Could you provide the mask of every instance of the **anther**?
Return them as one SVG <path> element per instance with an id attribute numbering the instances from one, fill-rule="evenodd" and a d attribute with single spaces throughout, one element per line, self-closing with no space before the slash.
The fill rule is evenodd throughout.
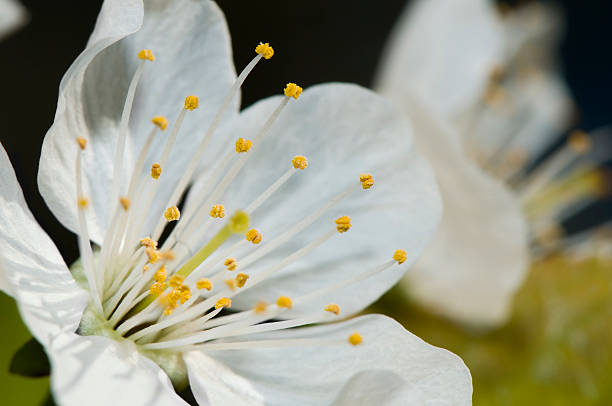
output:
<path id="1" fill-rule="evenodd" d="M 154 61 L 155 59 L 154 55 L 151 50 L 147 49 L 142 49 L 138 54 L 138 58 L 142 60 L 145 60 Z"/>
<path id="2" fill-rule="evenodd" d="M 167 128 L 168 122 L 168 120 L 163 116 L 157 116 L 152 118 L 152 123 L 158 127 L 163 131 Z"/>
<path id="3" fill-rule="evenodd" d="M 185 285 L 182 285 L 179 290 L 180 292 L 180 298 L 179 300 L 181 304 L 183 304 L 188 301 L 191 297 L 191 293 L 189 287 Z"/>
<path id="4" fill-rule="evenodd" d="M 231 299 L 226 297 L 225 297 L 218 300 L 215 305 L 215 309 L 218 309 L 224 307 L 228 308 L 231 307 Z"/>
<path id="5" fill-rule="evenodd" d="M 147 237 L 140 239 L 140 245 L 144 247 L 156 249 L 157 247 L 157 241 L 150 239 L 152 238 Z"/>
<path id="6" fill-rule="evenodd" d="M 399 249 L 394 252 L 393 257 L 394 260 L 397 261 L 398 264 L 402 264 L 407 258 L 407 254 L 405 250 L 404 250 Z"/>
<path id="7" fill-rule="evenodd" d="M 149 290 L 150 294 L 154 297 L 157 297 L 161 295 L 165 289 L 165 285 L 164 284 L 159 282 L 156 282 L 152 284 Z"/>
<path id="8" fill-rule="evenodd" d="M 249 278 L 249 275 L 244 273 L 240 273 L 235 277 L 236 285 L 238 288 L 242 288 L 245 284 Z"/>
<path id="9" fill-rule="evenodd" d="M 164 311 L 164 315 L 169 315 L 175 310 L 177 306 L 176 303 L 172 303 L 166 307 Z"/>
<path id="10" fill-rule="evenodd" d="M 198 108 L 199 102 L 199 100 L 197 96 L 196 96 L 190 95 L 192 96 L 187 96 L 185 100 L 184 107 L 187 110 L 193 111 L 193 110 Z"/>
<path id="11" fill-rule="evenodd" d="M 86 146 L 87 142 L 87 140 L 85 138 L 81 137 L 77 137 L 76 140 L 81 150 L 84 150 Z"/>
<path id="12" fill-rule="evenodd" d="M 224 281 L 227 287 L 232 291 L 234 291 L 236 286 L 236 281 L 233 279 L 228 279 Z"/>
<path id="13" fill-rule="evenodd" d="M 237 153 L 241 153 L 248 152 L 252 146 L 252 142 L 250 140 L 242 138 L 238 138 L 238 139 L 235 144 L 235 148 Z"/>
<path id="14" fill-rule="evenodd" d="M 365 173 L 360 175 L 360 181 L 363 189 L 366 190 L 372 187 L 374 184 L 373 176 L 369 173 Z"/>
<path id="15" fill-rule="evenodd" d="M 326 305 L 324 309 L 325 311 L 333 313 L 336 315 L 338 315 L 340 311 L 340 309 L 338 305 L 334 303 L 329 303 L 331 304 Z"/>
<path id="16" fill-rule="evenodd" d="M 216 218 L 221 218 L 225 217 L 225 209 L 223 205 L 219 204 L 217 205 L 213 205 L 209 213 L 211 217 Z"/>
<path id="17" fill-rule="evenodd" d="M 583 154 L 589 150 L 592 143 L 590 138 L 587 133 L 583 131 L 578 129 L 571 132 L 568 141 L 569 146 L 578 154 Z"/>
<path id="18" fill-rule="evenodd" d="M 196 288 L 200 290 L 205 289 L 209 291 L 212 289 L 212 283 L 209 279 L 205 278 L 202 278 L 196 282 Z"/>
<path id="19" fill-rule="evenodd" d="M 348 341 L 351 345 L 356 346 L 362 343 L 363 340 L 361 335 L 359 333 L 355 332 L 349 336 Z"/>
<path id="20" fill-rule="evenodd" d="M 276 303 L 278 307 L 286 308 L 291 309 L 292 307 L 292 301 L 289 297 L 285 296 L 281 296 L 277 299 Z"/>
<path id="21" fill-rule="evenodd" d="M 267 309 L 268 304 L 266 302 L 262 301 L 258 301 L 254 307 L 253 309 L 256 314 L 260 314 L 264 313 Z"/>
<path id="22" fill-rule="evenodd" d="M 284 91 L 285 96 L 289 97 L 293 97 L 296 101 L 301 94 L 303 89 L 299 86 L 294 83 L 288 83 L 285 88 Z"/>
<path id="23" fill-rule="evenodd" d="M 260 43 L 260 44 L 256 46 L 255 51 L 257 54 L 261 54 L 265 59 L 270 59 L 274 54 L 274 49 L 268 44 L 270 43 Z"/>
<path id="24" fill-rule="evenodd" d="M 227 258 L 224 262 L 224 266 L 225 265 L 228 271 L 232 271 L 236 269 L 238 264 L 237 265 L 237 261 L 233 258 L 229 257 L 231 258 Z"/>
<path id="25" fill-rule="evenodd" d="M 88 199 L 84 197 L 80 197 L 79 199 L 78 197 L 78 207 L 82 209 L 83 209 L 87 208 L 89 204 L 89 200 Z"/>
<path id="26" fill-rule="evenodd" d="M 347 232 L 352 226 L 350 217 L 348 216 L 343 216 L 335 220 L 337 227 L 336 227 L 338 232 L 341 233 Z"/>
<path id="27" fill-rule="evenodd" d="M 251 229 L 245 234 L 246 240 L 251 242 L 254 244 L 258 244 L 260 243 L 262 239 L 262 235 L 260 232 L 255 229 Z"/>
<path id="28" fill-rule="evenodd" d="M 179 220 L 180 216 L 180 212 L 177 206 L 171 206 L 164 212 L 164 216 L 168 222 L 175 221 Z"/>
<path id="29" fill-rule="evenodd" d="M 161 251 L 160 254 L 161 259 L 165 260 L 166 261 L 171 261 L 175 259 L 176 257 L 176 256 L 172 250 L 167 250 L 165 251 Z"/>
<path id="30" fill-rule="evenodd" d="M 119 197 L 120 203 L 124 210 L 127 211 L 129 208 L 131 204 L 131 202 L 129 198 L 125 197 Z"/>
<path id="31" fill-rule="evenodd" d="M 181 287 L 184 281 L 184 279 L 182 276 L 178 275 L 174 275 L 170 278 L 169 282 L 169 286 L 175 289 L 177 289 Z"/>
<path id="32" fill-rule="evenodd" d="M 162 266 L 154 275 L 154 281 L 160 283 L 161 283 L 165 282 L 166 278 L 166 272 L 165 267 Z"/>
<path id="33" fill-rule="evenodd" d="M 151 168 L 151 177 L 156 180 L 161 176 L 162 170 L 162 169 L 159 163 L 154 163 Z"/>
<path id="34" fill-rule="evenodd" d="M 146 248 L 145 252 L 148 258 L 148 262 L 152 264 L 153 264 L 160 260 L 161 256 L 159 252 L 156 249 L 149 247 L 147 248 Z"/>
<path id="35" fill-rule="evenodd" d="M 304 156 L 295 156 L 292 160 L 293 168 L 302 170 L 304 169 L 308 166 L 308 162 L 306 157 Z"/>

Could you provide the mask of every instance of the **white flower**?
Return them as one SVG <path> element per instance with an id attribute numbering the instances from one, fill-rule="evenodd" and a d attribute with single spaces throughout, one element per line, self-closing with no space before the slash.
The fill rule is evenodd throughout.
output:
<path id="1" fill-rule="evenodd" d="M 239 87 L 251 69 L 274 52 L 267 44 L 259 45 L 253 61 L 236 80 L 225 21 L 216 5 L 208 1 L 106 1 L 88 45 L 63 78 L 55 121 L 44 140 L 38 183 L 44 198 L 59 220 L 78 235 L 81 258 L 69 271 L 52 242 L 38 226 L 26 206 L 6 154 L 0 153 L 0 260 L 4 271 L 2 289 L 13 294 L 31 331 L 45 347 L 52 364 L 52 390 L 59 404 L 186 405 L 176 392 L 188 384 L 200 405 L 439 404 L 466 405 L 471 403 L 471 375 L 460 359 L 447 351 L 430 346 L 387 317 L 371 315 L 326 325 L 307 326 L 339 320 L 361 311 L 397 281 L 430 239 L 440 214 L 439 195 L 430 169 L 413 149 L 410 125 L 386 102 L 366 89 L 344 84 L 320 85 L 304 91 L 293 83 L 286 86 L 285 95 L 266 99 L 238 113 Z M 191 183 L 183 209 L 178 202 Z M 166 113 L 175 120 L 170 126 L 161 115 Z M 93 252 L 90 241 L 100 248 Z"/>
<path id="2" fill-rule="evenodd" d="M 415 2 L 398 23 L 379 73 L 378 90 L 411 115 L 418 145 L 432 163 L 441 189 L 444 207 L 441 225 L 433 242 L 403 283 L 415 298 L 440 313 L 466 323 L 492 326 L 503 322 L 509 315 L 512 296 L 526 276 L 529 260 L 528 229 L 522 204 L 529 199 L 511 189 L 520 180 L 533 181 L 524 177 L 526 168 L 570 122 L 572 107 L 566 88 L 555 70 L 551 53 L 558 29 L 558 15 L 542 5 L 534 4 L 501 15 L 490 0 L 426 0 Z"/>
<path id="3" fill-rule="evenodd" d="M 0 40 L 4 38 L 15 30 L 27 21 L 27 12 L 23 6 L 15 0 L 0 0 Z"/>

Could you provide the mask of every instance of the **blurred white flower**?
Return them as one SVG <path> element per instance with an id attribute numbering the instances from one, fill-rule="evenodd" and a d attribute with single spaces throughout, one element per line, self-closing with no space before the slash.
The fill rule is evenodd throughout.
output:
<path id="1" fill-rule="evenodd" d="M 304 91 L 296 84 L 287 84 L 284 96 L 271 97 L 238 113 L 240 87 L 252 68 L 274 54 L 268 43 L 257 46 L 255 58 L 236 79 L 232 62 L 229 36 L 223 15 L 213 2 L 185 0 L 168 1 L 106 0 L 89 43 L 62 80 L 55 122 L 45 137 L 39 169 L 39 189 L 57 219 L 78 235 L 81 258 L 69 271 L 55 247 L 28 210 L 5 152 L 0 151 L 0 260 L 3 266 L 2 289 L 14 295 L 27 325 L 48 352 L 52 366 L 52 390 L 59 405 L 177 405 L 186 403 L 174 392 L 189 385 L 199 405 L 217 405 L 440 404 L 467 405 L 471 403 L 471 375 L 461 360 L 450 352 L 428 345 L 385 316 L 371 315 L 328 325 L 308 326 L 340 320 L 360 312 L 398 281 L 431 239 L 442 208 L 432 171 L 414 150 L 410 124 L 382 98 L 358 86 L 343 84 L 320 85 Z M 171 126 L 161 114 L 179 113 Z"/>
<path id="2" fill-rule="evenodd" d="M 20 3 L 15 0 L 0 0 L 0 40 L 4 39 L 8 35 L 25 23 L 27 19 L 27 13 L 24 7 Z"/>

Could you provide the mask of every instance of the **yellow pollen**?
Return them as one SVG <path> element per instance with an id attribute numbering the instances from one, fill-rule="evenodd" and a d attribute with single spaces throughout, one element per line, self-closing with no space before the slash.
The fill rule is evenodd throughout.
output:
<path id="1" fill-rule="evenodd" d="M 181 304 L 183 304 L 190 299 L 191 295 L 191 293 L 189 287 L 185 285 L 182 285 L 180 289 L 180 298 L 179 300 Z"/>
<path id="2" fill-rule="evenodd" d="M 159 252 L 156 249 L 149 247 L 147 248 L 146 248 L 145 252 L 149 260 L 149 263 L 153 264 L 160 260 L 161 256 Z"/>
<path id="3" fill-rule="evenodd" d="M 360 181 L 364 190 L 366 190 L 370 188 L 374 185 L 374 181 L 372 175 L 368 173 L 365 173 L 360 175 Z"/>
<path id="4" fill-rule="evenodd" d="M 278 307 L 286 308 L 291 309 L 292 307 L 292 302 L 290 298 L 286 296 L 281 296 L 277 299 L 276 303 Z"/>
<path id="5" fill-rule="evenodd" d="M 234 291 L 236 286 L 236 283 L 234 279 L 228 279 L 224 281 L 228 288 L 232 291 Z"/>
<path id="6" fill-rule="evenodd" d="M 142 49 L 138 54 L 138 58 L 142 60 L 145 60 L 154 61 L 155 59 L 154 55 L 151 50 L 147 49 Z"/>
<path id="7" fill-rule="evenodd" d="M 238 264 L 237 263 L 235 259 L 230 257 L 231 258 L 227 258 L 224 262 L 225 267 L 226 266 L 228 271 L 232 271 L 236 269 Z"/>
<path id="8" fill-rule="evenodd" d="M 246 239 L 254 244 L 258 244 L 261 242 L 262 238 L 262 234 L 255 229 L 250 229 L 245 235 Z"/>
<path id="9" fill-rule="evenodd" d="M 179 219 L 180 217 L 180 212 L 177 206 L 174 206 L 170 207 L 164 212 L 164 216 L 168 222 L 175 221 Z"/>
<path id="10" fill-rule="evenodd" d="M 157 248 L 157 241 L 150 239 L 152 238 L 146 237 L 140 240 L 140 245 L 144 247 L 153 248 L 153 249 Z"/>
<path id="11" fill-rule="evenodd" d="M 215 309 L 218 309 L 223 307 L 227 307 L 227 308 L 231 307 L 231 299 L 226 297 L 225 297 L 218 300 L 215 305 Z"/>
<path id="12" fill-rule="evenodd" d="M 199 102 L 199 100 L 197 96 L 195 96 L 191 95 L 186 97 L 184 105 L 184 108 L 191 111 L 198 108 Z"/>
<path id="13" fill-rule="evenodd" d="M 303 89 L 299 86 L 294 83 L 288 83 L 285 88 L 284 91 L 285 96 L 289 97 L 293 97 L 296 101 L 301 94 Z"/>
<path id="14" fill-rule="evenodd" d="M 588 134 L 581 130 L 575 130 L 571 132 L 568 140 L 569 146 L 578 154 L 583 154 L 589 150 L 591 146 L 591 140 Z"/>
<path id="15" fill-rule="evenodd" d="M 304 156 L 295 156 L 292 160 L 293 168 L 302 170 L 304 169 L 308 166 L 308 162 L 306 157 Z"/>
<path id="16" fill-rule="evenodd" d="M 172 303 L 166 307 L 164 311 L 164 315 L 169 315 L 175 310 L 177 306 L 176 303 Z"/>
<path id="17" fill-rule="evenodd" d="M 81 150 L 84 150 L 86 146 L 87 142 L 87 140 L 85 138 L 81 137 L 77 137 L 76 140 Z"/>
<path id="18" fill-rule="evenodd" d="M 152 123 L 158 127 L 163 131 L 167 128 L 168 122 L 168 120 L 163 116 L 157 116 L 152 118 Z"/>
<path id="19" fill-rule="evenodd" d="M 266 302 L 262 301 L 258 301 L 256 305 L 254 307 L 254 309 L 253 309 L 256 314 L 260 314 L 264 313 L 267 309 L 268 304 Z"/>
<path id="20" fill-rule="evenodd" d="M 127 211 L 129 208 L 131 204 L 131 202 L 129 198 L 125 197 L 119 197 L 120 203 L 124 210 Z"/>
<path id="21" fill-rule="evenodd" d="M 333 313 L 336 315 L 338 315 L 340 311 L 340 309 L 338 305 L 333 303 L 329 303 L 331 304 L 326 305 L 324 309 L 325 311 Z"/>
<path id="22" fill-rule="evenodd" d="M 89 205 L 89 201 L 88 199 L 84 197 L 80 197 L 78 200 L 78 204 L 79 208 L 84 209 Z"/>
<path id="23" fill-rule="evenodd" d="M 237 153 L 241 153 L 248 152 L 252 146 L 252 142 L 250 140 L 242 138 L 238 138 L 238 139 L 235 144 L 235 148 Z"/>
<path id="24" fill-rule="evenodd" d="M 151 177 L 156 180 L 161 176 L 162 170 L 160 164 L 156 163 L 154 163 L 151 168 Z"/>
<path id="25" fill-rule="evenodd" d="M 172 305 L 174 304 L 175 306 L 181 297 L 182 292 L 181 291 L 179 288 L 175 288 L 169 293 L 167 298 L 170 304 Z"/>
<path id="26" fill-rule="evenodd" d="M 355 332 L 349 336 L 348 341 L 351 345 L 356 346 L 362 343 L 363 340 L 361 335 L 359 333 Z"/>
<path id="27" fill-rule="evenodd" d="M 166 272 L 165 267 L 162 266 L 155 274 L 154 277 L 155 282 L 161 283 L 165 282 L 166 278 Z"/>
<path id="28" fill-rule="evenodd" d="M 270 59 L 274 54 L 274 49 L 268 44 L 270 43 L 260 43 L 260 44 L 256 46 L 255 51 L 257 54 L 261 54 L 265 59 Z"/>
<path id="29" fill-rule="evenodd" d="M 336 227 L 338 232 L 341 233 L 347 232 L 352 226 L 350 217 L 346 216 L 343 216 L 335 220 L 337 227 Z"/>
<path id="30" fill-rule="evenodd" d="M 244 273 L 240 273 L 235 277 L 236 285 L 238 288 L 242 288 L 245 284 L 249 278 L 249 275 Z"/>
<path id="31" fill-rule="evenodd" d="M 169 282 L 169 286 L 173 288 L 177 289 L 181 287 L 184 281 L 184 279 L 182 276 L 178 275 L 174 275 L 170 278 Z"/>
<path id="32" fill-rule="evenodd" d="M 162 294 L 165 289 L 165 284 L 158 282 L 156 282 L 152 284 L 150 288 L 150 294 L 155 297 L 157 297 Z"/>
<path id="33" fill-rule="evenodd" d="M 202 278 L 196 282 L 196 288 L 200 290 L 205 289 L 209 291 L 212 289 L 212 283 L 209 279 L 205 278 Z"/>
<path id="34" fill-rule="evenodd" d="M 144 274 L 145 272 L 149 270 L 150 267 L 149 264 L 145 264 L 142 269 L 142 273 Z"/>
<path id="35" fill-rule="evenodd" d="M 223 205 L 217 204 L 219 205 L 213 205 L 210 212 L 210 216 L 214 218 L 221 218 L 225 217 L 225 209 Z"/>
<path id="36" fill-rule="evenodd" d="M 399 249 L 395 251 L 393 255 L 393 259 L 399 263 L 397 264 L 402 264 L 407 259 L 407 255 L 406 251 Z"/>

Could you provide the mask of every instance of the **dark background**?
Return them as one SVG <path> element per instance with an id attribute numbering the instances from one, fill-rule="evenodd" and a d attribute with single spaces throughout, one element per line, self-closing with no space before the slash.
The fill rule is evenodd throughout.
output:
<path id="1" fill-rule="evenodd" d="M 232 36 L 236 68 L 241 69 L 252 57 L 251 48 L 260 41 L 269 41 L 277 49 L 276 63 L 266 64 L 265 69 L 256 69 L 243 90 L 243 106 L 278 92 L 275 84 L 295 81 L 304 86 L 330 81 L 354 82 L 370 87 L 380 53 L 395 20 L 406 4 L 406 0 L 362 1 L 353 0 L 265 1 L 218 0 L 226 15 Z M 83 48 L 94 25 L 101 1 L 85 0 L 58 1 L 32 0 L 23 2 L 31 14 L 31 23 L 0 44 L 0 77 L 2 81 L 2 96 L 0 100 L 0 140 L 9 154 L 32 212 L 57 245 L 69 264 L 77 258 L 76 238 L 57 222 L 38 193 L 36 178 L 41 143 L 46 131 L 52 123 L 57 101 L 57 91 L 61 77 Z M 608 0 L 557 0 L 565 9 L 567 25 L 566 35 L 561 47 L 562 67 L 581 113 L 581 127 L 590 130 L 612 122 L 611 100 L 612 92 L 612 55 L 609 44 L 612 37 L 612 3 Z M 608 205 L 598 205 L 577 221 L 578 227 L 597 220 L 610 209 Z"/>

